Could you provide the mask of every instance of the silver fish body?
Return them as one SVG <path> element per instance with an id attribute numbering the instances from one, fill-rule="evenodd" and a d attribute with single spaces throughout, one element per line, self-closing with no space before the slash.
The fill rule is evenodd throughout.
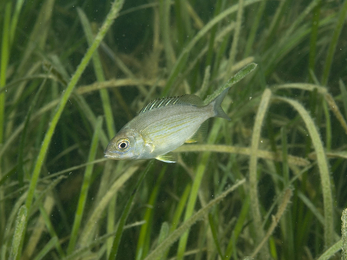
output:
<path id="1" fill-rule="evenodd" d="M 214 100 L 208 105 L 204 106 L 200 98 L 194 95 L 185 95 L 181 97 L 166 98 L 153 101 L 140 111 L 139 115 L 126 124 L 109 143 L 105 151 L 105 157 L 112 159 L 146 159 L 155 158 L 162 161 L 169 162 L 174 162 L 174 160 L 166 158 L 165 154 L 177 148 L 192 138 L 203 122 L 212 117 L 221 117 L 230 120 L 221 107 L 221 103 L 229 90 L 226 89 Z"/>

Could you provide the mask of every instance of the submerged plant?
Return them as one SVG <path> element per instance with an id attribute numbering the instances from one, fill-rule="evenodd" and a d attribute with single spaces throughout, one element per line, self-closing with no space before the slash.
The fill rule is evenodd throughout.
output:
<path id="1" fill-rule="evenodd" d="M 254 0 L 224 1 L 121 1 L 41 1 L 5 0 L 0 3 L 1 48 L 0 53 L 0 259 L 171 259 L 327 259 L 346 255 L 346 199 L 347 97 L 347 73 L 345 40 L 347 1 L 268 1 Z M 197 143 L 184 145 L 173 151 L 178 160 L 174 165 L 152 160 L 111 161 L 103 157 L 108 141 L 147 104 L 157 98 L 195 94 L 207 105 L 230 86 L 222 106 L 231 121 L 215 118 L 202 127 L 206 129 Z"/>

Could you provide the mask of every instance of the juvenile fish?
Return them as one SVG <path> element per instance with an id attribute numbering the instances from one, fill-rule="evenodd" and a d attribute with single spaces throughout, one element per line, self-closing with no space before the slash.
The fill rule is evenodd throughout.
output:
<path id="1" fill-rule="evenodd" d="M 186 142 L 191 140 L 203 122 L 212 117 L 220 117 L 229 120 L 230 119 L 221 108 L 221 104 L 229 89 L 225 89 L 217 98 L 207 105 L 204 106 L 202 101 L 197 95 L 186 95 L 178 97 L 172 97 L 155 100 L 150 103 L 139 112 L 139 114 L 124 126 L 109 143 L 105 151 L 105 157 L 118 160 L 123 159 L 147 159 L 154 158 L 169 163 L 174 163 L 175 161 L 168 153 L 174 150 Z"/>

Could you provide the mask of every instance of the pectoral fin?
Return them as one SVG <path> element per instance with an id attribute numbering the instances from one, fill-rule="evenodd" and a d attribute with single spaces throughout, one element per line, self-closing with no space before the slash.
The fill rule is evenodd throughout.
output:
<path id="1" fill-rule="evenodd" d="M 151 153 L 154 151 L 155 147 L 155 145 L 151 142 L 145 142 L 145 145 L 146 147 L 149 151 Z"/>
<path id="2" fill-rule="evenodd" d="M 169 153 L 162 155 L 156 157 L 157 160 L 162 161 L 168 163 L 176 163 L 177 159 L 177 156 L 173 153 L 169 152 L 171 153 Z"/>

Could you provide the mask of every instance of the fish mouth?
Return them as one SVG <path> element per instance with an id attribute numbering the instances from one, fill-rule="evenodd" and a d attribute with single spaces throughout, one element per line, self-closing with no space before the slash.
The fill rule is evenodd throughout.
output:
<path id="1" fill-rule="evenodd" d="M 116 151 L 113 151 L 113 148 L 112 150 L 109 144 L 104 151 L 104 157 L 107 158 L 114 158 L 117 153 Z"/>
<path id="2" fill-rule="evenodd" d="M 123 159 L 122 157 L 122 153 L 117 151 L 112 151 L 111 149 L 111 151 L 106 149 L 104 152 L 104 157 L 109 159 L 118 160 Z"/>
<path id="3" fill-rule="evenodd" d="M 111 152 L 106 151 L 104 153 L 104 157 L 106 158 L 113 159 L 117 159 L 119 158 L 115 155 L 117 155 L 115 152 L 115 154 Z"/>

